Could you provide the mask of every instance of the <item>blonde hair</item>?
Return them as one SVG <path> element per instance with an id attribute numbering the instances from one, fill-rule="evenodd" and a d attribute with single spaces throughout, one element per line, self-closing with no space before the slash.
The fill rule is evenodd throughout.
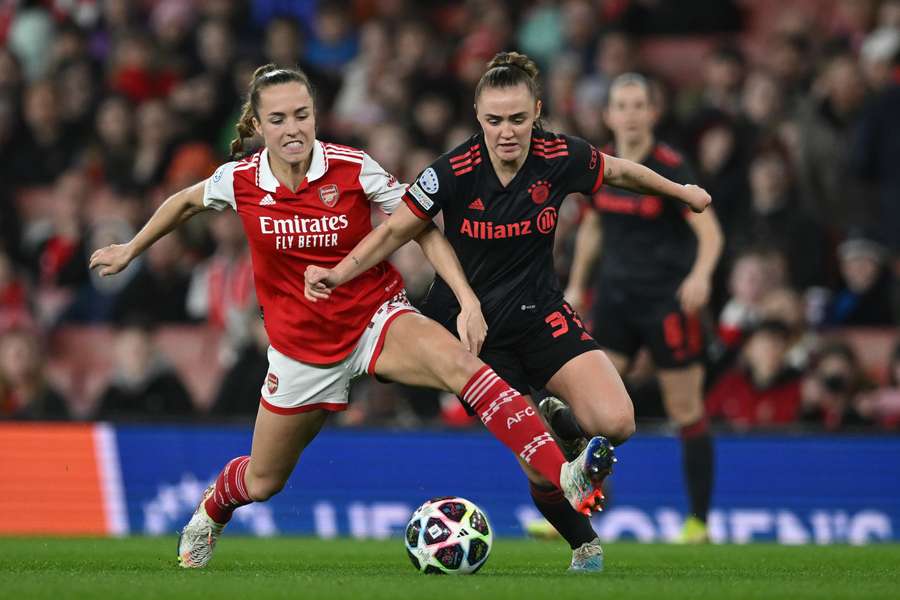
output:
<path id="1" fill-rule="evenodd" d="M 271 63 L 257 68 L 254 72 L 248 91 L 247 98 L 243 105 L 240 117 L 235 126 L 237 137 L 231 141 L 230 152 L 234 158 L 244 152 L 244 140 L 251 138 L 255 135 L 255 129 L 253 123 L 254 118 L 259 119 L 258 111 L 260 91 L 269 86 L 292 82 L 297 82 L 306 87 L 310 94 L 314 99 L 314 91 L 306 74 L 301 69 L 290 69 L 280 68 Z"/>

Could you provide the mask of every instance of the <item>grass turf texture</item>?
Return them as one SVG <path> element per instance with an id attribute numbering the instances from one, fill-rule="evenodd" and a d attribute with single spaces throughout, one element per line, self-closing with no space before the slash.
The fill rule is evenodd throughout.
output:
<path id="1" fill-rule="evenodd" d="M 606 572 L 599 575 L 571 575 L 564 573 L 571 553 L 564 543 L 506 539 L 495 540 L 492 554 L 481 572 L 473 576 L 426 576 L 413 571 L 399 539 L 385 541 L 321 540 L 306 538 L 255 539 L 224 536 L 208 569 L 192 571 L 176 567 L 175 538 L 79 539 L 28 538 L 0 538 L 0 596 L 7 598 L 186 598 L 209 597 L 246 598 L 289 597 L 322 600 L 334 598 L 396 599 L 417 598 L 450 599 L 497 598 L 522 599 L 607 598 L 692 599 L 751 598 L 897 598 L 900 588 L 900 545 L 783 547 L 772 545 L 686 547 L 621 543 L 606 545 Z"/>

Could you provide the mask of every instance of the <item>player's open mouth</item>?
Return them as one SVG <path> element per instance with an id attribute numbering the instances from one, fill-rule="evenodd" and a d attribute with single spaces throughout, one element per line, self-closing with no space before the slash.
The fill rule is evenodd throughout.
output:
<path id="1" fill-rule="evenodd" d="M 290 150 L 303 150 L 303 143 L 299 141 L 291 141 L 283 144 L 283 148 Z"/>

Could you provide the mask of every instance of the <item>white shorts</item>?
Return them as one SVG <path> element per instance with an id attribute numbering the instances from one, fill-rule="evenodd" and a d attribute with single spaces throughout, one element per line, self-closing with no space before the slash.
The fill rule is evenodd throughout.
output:
<path id="1" fill-rule="evenodd" d="M 269 371 L 261 390 L 261 404 L 270 411 L 279 414 L 295 414 L 321 409 L 332 411 L 341 411 L 347 408 L 350 384 L 355 379 L 365 374 L 374 374 L 374 367 L 382 351 L 388 329 L 395 318 L 405 313 L 418 313 L 417 309 L 410 304 L 403 293 L 382 304 L 372 317 L 369 324 L 363 332 L 354 350 L 342 361 L 329 365 L 315 365 L 301 362 L 287 356 L 270 346 L 268 350 Z"/>

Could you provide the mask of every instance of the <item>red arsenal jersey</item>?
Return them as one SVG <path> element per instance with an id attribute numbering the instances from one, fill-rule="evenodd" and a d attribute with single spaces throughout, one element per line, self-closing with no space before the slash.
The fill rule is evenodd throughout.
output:
<path id="1" fill-rule="evenodd" d="M 311 303 L 304 296 L 304 272 L 310 263 L 331 269 L 372 230 L 370 202 L 376 202 L 384 212 L 390 214 L 401 200 L 406 188 L 362 151 L 316 140 L 308 173 L 296 193 L 280 184 L 272 172 L 265 148 L 244 160 L 225 163 L 205 182 L 204 204 L 218 210 L 230 207 L 237 210 L 250 245 L 256 291 L 271 345 L 281 353 L 306 363 L 329 364 L 340 361 L 351 352 L 378 307 L 403 289 L 402 277 L 388 262 L 382 262 L 334 291 L 330 300 Z"/>

